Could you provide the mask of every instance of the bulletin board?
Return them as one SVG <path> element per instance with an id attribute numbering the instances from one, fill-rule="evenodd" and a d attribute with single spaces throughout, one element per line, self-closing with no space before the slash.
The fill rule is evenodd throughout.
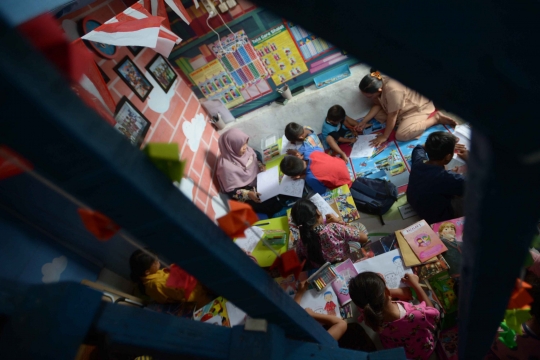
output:
<path id="1" fill-rule="evenodd" d="M 258 54 L 262 59 L 275 84 L 279 85 L 308 71 L 306 64 L 303 58 L 286 28 L 283 24 L 260 35 L 252 40 L 252 42 Z"/>
<path id="2" fill-rule="evenodd" d="M 190 74 L 192 80 L 207 99 L 214 100 L 214 99 L 219 100 L 228 108 L 234 107 L 246 101 L 245 100 L 238 88 L 233 82 L 229 74 L 217 59 L 208 63 Z"/>
<path id="3" fill-rule="evenodd" d="M 297 45 L 301 52 L 303 57 L 306 62 L 316 57 L 325 53 L 334 47 L 325 40 L 306 30 L 298 25 L 289 21 L 286 21 L 287 28 L 288 28 Z"/>
<path id="4" fill-rule="evenodd" d="M 267 72 L 255 50 L 251 44 L 243 29 L 235 33 L 230 34 L 211 44 L 210 48 L 221 63 L 228 72 L 239 89 L 242 89 L 249 85 L 256 83 L 267 76 Z"/>

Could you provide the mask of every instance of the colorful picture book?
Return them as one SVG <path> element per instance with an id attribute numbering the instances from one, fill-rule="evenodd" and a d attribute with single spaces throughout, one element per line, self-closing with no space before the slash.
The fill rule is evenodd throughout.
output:
<path id="1" fill-rule="evenodd" d="M 407 242 L 399 230 L 395 232 L 395 233 L 399 248 L 401 252 L 405 265 L 409 267 L 420 265 L 423 263 L 428 263 L 436 260 L 437 258 L 435 257 L 423 262 L 420 261 Z"/>
<path id="2" fill-rule="evenodd" d="M 300 306 L 305 309 L 305 308 L 309 308 L 317 313 L 330 315 L 339 317 L 341 316 L 339 308 L 339 304 L 338 299 L 334 291 L 330 285 L 323 291 L 318 291 L 314 289 L 307 290 L 306 292 L 300 301 Z"/>
<path id="3" fill-rule="evenodd" d="M 211 302 L 200 309 L 196 310 L 193 315 L 194 320 L 208 323 L 222 326 L 231 327 L 229 317 L 226 306 L 226 300 L 222 297 L 218 297 Z"/>
<path id="4" fill-rule="evenodd" d="M 431 287 L 435 293 L 441 305 L 446 313 L 452 313 L 457 311 L 458 307 L 458 300 L 454 290 L 455 281 L 447 272 L 443 272 L 434 276 L 430 279 L 428 281 Z"/>
<path id="5" fill-rule="evenodd" d="M 337 275 L 337 279 L 333 281 L 331 285 L 338 298 L 339 302 L 343 306 L 352 301 L 349 295 L 349 281 L 353 278 L 358 274 L 354 266 L 352 261 L 349 259 L 334 267 L 334 270 Z"/>
<path id="6" fill-rule="evenodd" d="M 458 326 L 454 326 L 446 330 L 441 331 L 439 335 L 439 341 L 437 345 L 437 351 L 439 359 L 446 360 L 458 360 Z"/>
<path id="7" fill-rule="evenodd" d="M 330 204 L 334 203 L 335 204 L 340 215 L 344 222 L 349 223 L 355 220 L 360 219 L 360 215 L 357 209 L 353 199 L 352 195 L 348 186 L 347 185 L 343 185 L 327 192 L 322 195 L 323 199 Z"/>
<path id="8" fill-rule="evenodd" d="M 438 233 L 440 238 L 444 238 L 449 241 L 455 242 L 455 241 L 459 242 L 463 242 L 463 232 L 465 217 L 462 217 L 454 219 L 445 221 L 438 223 L 432 224 L 431 226 L 434 232 Z"/>
<path id="9" fill-rule="evenodd" d="M 402 283 L 401 280 L 406 273 L 413 273 L 411 268 L 404 266 L 402 258 L 399 249 L 397 249 L 369 259 L 355 263 L 354 266 L 357 272 L 360 273 L 368 271 L 378 273 L 384 276 L 388 288 L 392 289 L 400 287 L 406 287 L 406 284 Z"/>
<path id="10" fill-rule="evenodd" d="M 402 230 L 401 233 L 415 254 L 422 263 L 441 253 L 448 250 L 437 234 L 429 226 L 425 220 L 422 220 Z"/>
<path id="11" fill-rule="evenodd" d="M 428 279 L 444 271 L 448 271 L 450 267 L 442 255 L 438 255 L 436 261 L 412 267 L 414 273 L 418 276 L 421 281 Z"/>
<path id="12" fill-rule="evenodd" d="M 388 141 L 375 149 L 370 157 L 358 158 L 351 158 L 350 161 L 355 178 L 359 177 L 378 178 L 390 181 L 398 188 L 398 193 L 402 194 L 406 192 L 409 176 L 411 169 L 411 157 L 413 149 L 420 144 L 424 144 L 429 134 L 438 131 L 452 131 L 442 125 L 437 125 L 427 129 L 420 138 L 404 142 L 398 141 Z M 372 118 L 362 133 L 365 135 L 382 132 L 385 126 Z M 458 172 L 462 172 L 465 169 L 459 159 L 453 159 L 452 166 L 446 168 L 450 170 L 458 166 Z"/>

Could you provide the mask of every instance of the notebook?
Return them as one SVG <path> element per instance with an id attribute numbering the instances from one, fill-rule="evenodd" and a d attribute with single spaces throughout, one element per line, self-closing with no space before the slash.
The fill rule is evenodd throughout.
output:
<path id="1" fill-rule="evenodd" d="M 422 220 L 402 230 L 401 233 L 412 250 L 421 262 L 424 262 L 441 253 L 448 250 L 437 234 L 430 227 L 425 220 Z"/>

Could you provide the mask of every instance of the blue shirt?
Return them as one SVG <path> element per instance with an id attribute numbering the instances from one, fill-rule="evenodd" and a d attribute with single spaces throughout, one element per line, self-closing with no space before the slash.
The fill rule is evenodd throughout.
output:
<path id="1" fill-rule="evenodd" d="M 326 118 L 323 123 L 322 130 L 322 141 L 325 148 L 329 148 L 329 146 L 326 140 L 327 136 L 332 132 L 340 130 L 342 126 L 342 122 L 335 126 L 327 122 Z"/>
<path id="2" fill-rule="evenodd" d="M 306 150 L 304 154 L 304 159 L 308 162 L 307 164 L 305 181 L 308 186 L 314 191 L 320 194 L 322 194 L 328 191 L 325 185 L 322 184 L 315 176 L 310 169 L 311 162 L 310 155 L 314 152 L 324 152 L 322 149 L 314 147 L 316 148 L 311 148 Z"/>
<path id="3" fill-rule="evenodd" d="M 298 149 L 299 153 L 300 152 L 303 156 L 307 150 L 315 148 L 323 148 L 323 146 L 319 138 L 315 133 L 312 128 L 308 127 L 309 126 L 304 126 L 304 130 L 305 128 L 311 132 L 303 141 L 301 145 Z"/>
<path id="4" fill-rule="evenodd" d="M 421 218 L 425 219 L 427 223 L 431 224 L 455 218 L 451 202 L 454 196 L 463 196 L 465 180 L 463 176 L 446 170 L 442 167 L 425 163 L 428 158 L 424 149 L 421 145 L 417 145 L 412 153 L 411 160 L 411 170 L 407 192 L 407 199 L 409 203 Z"/>

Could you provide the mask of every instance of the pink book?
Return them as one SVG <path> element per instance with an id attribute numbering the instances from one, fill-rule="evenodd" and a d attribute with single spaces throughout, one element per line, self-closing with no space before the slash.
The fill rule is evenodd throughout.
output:
<path id="1" fill-rule="evenodd" d="M 462 242 L 464 222 L 465 222 L 465 217 L 461 217 L 454 219 L 445 221 L 438 223 L 432 224 L 432 229 L 433 227 L 434 232 L 438 233 L 439 237 L 447 240 L 452 241 Z"/>
<path id="2" fill-rule="evenodd" d="M 425 261 L 448 250 L 437 234 L 432 230 L 425 220 L 422 220 L 405 229 L 401 230 L 403 236 L 413 251 L 418 257 L 421 262 Z"/>
<path id="3" fill-rule="evenodd" d="M 351 260 L 347 259 L 346 261 L 334 267 L 334 270 L 337 275 L 337 279 L 332 282 L 331 285 L 338 298 L 339 302 L 343 306 L 352 301 L 349 295 L 349 288 L 348 286 L 351 279 L 355 277 L 358 273 L 355 268 Z"/>

